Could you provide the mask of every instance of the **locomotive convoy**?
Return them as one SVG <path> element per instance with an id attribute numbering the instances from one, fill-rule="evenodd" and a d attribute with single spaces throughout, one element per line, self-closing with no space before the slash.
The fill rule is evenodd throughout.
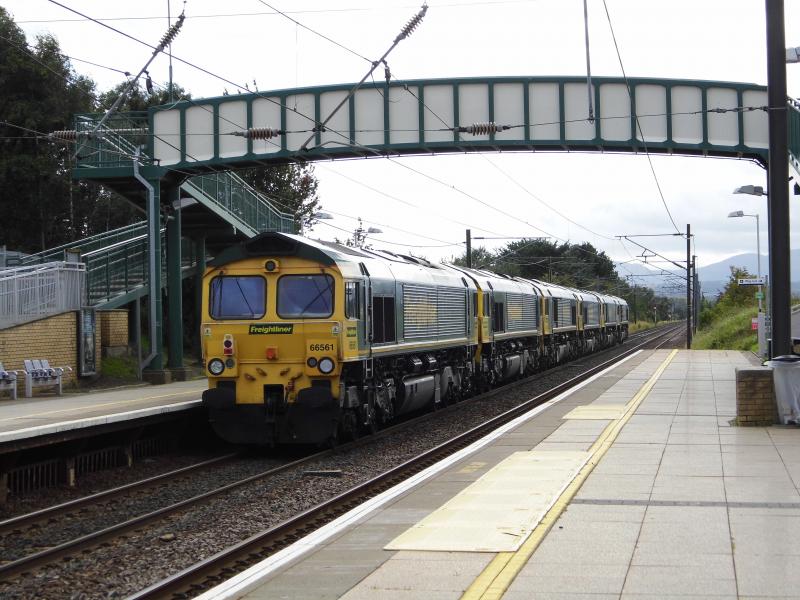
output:
<path id="1" fill-rule="evenodd" d="M 628 335 L 628 304 L 620 298 L 485 271 L 429 262 L 423 259 L 374 249 L 361 249 L 279 233 L 266 233 L 223 252 L 211 262 L 203 280 L 203 354 L 210 387 L 202 396 L 215 432 L 228 442 L 255 445 L 324 443 L 375 429 L 401 415 L 424 408 L 441 406 L 564 361 L 623 341 Z"/>

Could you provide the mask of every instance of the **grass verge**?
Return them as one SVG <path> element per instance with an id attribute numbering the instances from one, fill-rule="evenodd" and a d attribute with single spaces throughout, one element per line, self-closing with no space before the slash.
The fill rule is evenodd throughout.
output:
<path id="1" fill-rule="evenodd" d="M 757 333 L 751 329 L 751 319 L 757 316 L 757 308 L 750 306 L 744 306 L 716 319 L 706 327 L 698 332 L 693 341 L 692 348 L 697 349 L 722 349 L 752 351 L 758 351 Z"/>

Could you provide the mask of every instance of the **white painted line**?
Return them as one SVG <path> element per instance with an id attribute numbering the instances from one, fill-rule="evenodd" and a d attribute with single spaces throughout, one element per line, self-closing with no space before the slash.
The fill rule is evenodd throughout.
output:
<path id="1" fill-rule="evenodd" d="M 198 596 L 194 600 L 222 600 L 238 598 L 259 586 L 263 578 L 295 559 L 310 551 L 319 547 L 325 542 L 348 527 L 355 524 L 379 508 L 454 464 L 481 449 L 496 439 L 571 395 L 642 352 L 639 350 L 612 366 L 596 374 L 580 384 L 509 422 L 479 440 L 369 500 L 287 547 L 226 581 Z"/>
<path id="2" fill-rule="evenodd" d="M 155 415 L 185 410 L 202 403 L 201 399 L 194 400 L 118 413 L 50 424 L 9 431 L 0 433 L 0 443 L 19 439 L 37 437 L 54 433 L 95 426 Z"/>

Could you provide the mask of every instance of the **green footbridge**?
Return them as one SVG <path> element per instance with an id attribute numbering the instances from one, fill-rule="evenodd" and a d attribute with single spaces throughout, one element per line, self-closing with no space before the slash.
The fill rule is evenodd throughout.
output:
<path id="1" fill-rule="evenodd" d="M 98 130 L 101 114 L 81 114 L 75 116 L 74 133 L 78 150 L 74 178 L 97 181 L 119 193 L 147 213 L 147 221 L 113 234 L 96 248 L 88 241 L 80 246 L 89 267 L 91 299 L 98 306 L 120 306 L 167 281 L 170 319 L 170 368 L 182 367 L 179 293 L 182 277 L 202 270 L 207 253 L 267 230 L 293 231 L 292 219 L 234 174 L 231 169 L 259 165 L 449 152 L 540 151 L 643 152 L 750 159 L 766 166 L 768 155 L 767 87 L 743 83 L 687 80 L 594 78 L 590 88 L 583 77 L 506 77 L 422 80 L 365 84 L 355 90 L 352 84 L 252 93 L 182 101 L 140 113 L 115 114 Z M 788 99 L 790 164 L 797 173 L 800 161 L 800 105 Z M 161 293 L 150 299 L 152 314 L 161 315 Z M 158 352 L 149 364 L 154 371 L 165 368 Z M 152 333 L 161 338 L 160 317 Z"/>

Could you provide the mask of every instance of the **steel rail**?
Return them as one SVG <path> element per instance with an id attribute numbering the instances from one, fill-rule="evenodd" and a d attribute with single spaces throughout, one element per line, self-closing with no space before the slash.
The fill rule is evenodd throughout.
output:
<path id="1" fill-rule="evenodd" d="M 266 478 L 340 452 L 395 434 L 404 429 L 412 428 L 421 421 L 432 418 L 435 413 L 428 413 L 403 421 L 376 433 L 333 448 L 327 449 L 214 489 L 66 542 L 0 565 L 0 580 L 31 571 L 56 560 L 96 546 L 131 530 L 136 529 L 194 505 L 200 504 L 220 495 L 258 480 Z M 8 525 L 11 530 L 17 529 L 26 523 L 68 512 L 79 506 L 105 496 L 119 495 L 148 483 L 168 480 L 172 476 L 180 476 L 194 467 L 190 465 L 182 469 L 76 500 L 0 522 L 0 526 Z M 444 452 L 447 447 L 453 447 L 452 452 L 458 449 L 454 444 L 462 437 L 499 426 L 502 422 L 498 420 L 507 415 L 524 411 L 517 407 L 456 438 L 430 451 Z M 665 331 L 660 327 L 658 330 L 645 330 L 628 338 L 642 337 L 648 340 L 619 355 L 624 357 L 641 348 L 651 340 L 675 332 L 674 327 Z M 531 377 L 527 377 L 470 398 L 465 402 L 483 400 L 531 382 Z M 379 476 L 328 502 L 337 502 L 343 495 L 348 497 L 385 476 Z M 400 473 L 414 465 L 414 460 L 424 460 L 425 453 L 387 473 Z M 581 379 L 592 375 L 583 374 L 553 388 L 557 390 L 566 389 L 567 384 L 576 385 Z M 323 503 L 287 521 L 284 525 L 323 508 Z M 591 369 L 588 374 L 604 368 L 621 358 L 618 356 Z M 529 409 L 534 401 L 544 402 L 543 396 L 552 392 L 547 392 L 521 405 Z M 551 373 L 576 365 L 567 363 L 542 372 Z M 444 408 L 440 413 L 449 410 L 458 410 L 464 401 Z M 282 524 L 268 531 L 282 531 Z M 600 352 L 607 352 L 616 348 L 612 347 Z M 392 486 L 397 481 L 393 477 Z"/>
<path id="2" fill-rule="evenodd" d="M 46 519 L 50 520 L 57 517 L 65 515 L 90 505 L 178 478 L 192 472 L 236 457 L 240 453 L 230 453 L 221 456 L 126 484 L 62 503 L 0 521 L 0 536 Z"/>
<path id="3" fill-rule="evenodd" d="M 484 436 L 509 421 L 568 390 L 596 374 L 638 351 L 657 339 L 668 338 L 661 343 L 669 342 L 682 327 L 678 326 L 659 330 L 640 344 L 576 376 L 482 424 L 407 461 L 390 470 L 297 515 L 265 531 L 255 535 L 143 590 L 128 597 L 128 600 L 180 599 L 193 597 L 257 563 L 362 503 Z M 508 390 L 507 385 L 490 393 Z"/>

